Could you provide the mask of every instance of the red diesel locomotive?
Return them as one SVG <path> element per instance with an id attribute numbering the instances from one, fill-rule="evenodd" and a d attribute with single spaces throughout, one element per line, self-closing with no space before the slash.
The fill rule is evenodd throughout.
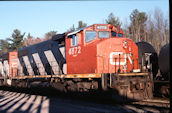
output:
<path id="1" fill-rule="evenodd" d="M 95 73 L 111 73 L 120 72 L 124 73 L 134 71 L 138 71 L 138 50 L 137 46 L 132 40 L 127 38 L 123 38 L 123 34 L 122 30 L 111 25 L 101 25 L 103 24 L 98 25 L 96 24 L 83 29 L 81 29 L 75 32 L 69 33 L 66 38 L 66 51 L 67 69 L 67 73 L 70 74 L 74 74 Z"/>
<path id="2" fill-rule="evenodd" d="M 52 37 L 52 39 L 44 42 L 20 49 L 14 53 L 19 55 L 15 58 L 11 56 L 12 54 L 1 55 L 1 60 L 0 65 L 1 75 L 0 84 L 2 85 L 6 84 L 14 86 L 23 86 L 27 87 L 36 81 L 49 83 L 53 87 L 65 91 L 89 92 L 91 90 L 103 90 L 107 91 L 110 90 L 114 91 L 120 96 L 138 100 L 152 97 L 152 75 L 148 68 L 144 64 L 140 65 L 138 55 L 138 47 L 132 40 L 128 38 L 124 38 L 122 30 L 118 26 L 114 26 L 109 24 L 95 24 L 90 26 L 79 29 L 70 33 L 58 34 Z M 149 60 L 151 54 L 144 54 L 147 61 Z M 19 61 L 15 62 L 15 66 L 10 66 L 14 64 L 9 61 Z"/>

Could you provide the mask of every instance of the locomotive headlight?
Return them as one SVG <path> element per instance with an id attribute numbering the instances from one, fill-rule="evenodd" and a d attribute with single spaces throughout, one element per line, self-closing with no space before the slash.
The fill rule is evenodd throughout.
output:
<path id="1" fill-rule="evenodd" d="M 125 41 L 127 40 L 123 41 L 123 47 L 126 48 L 127 48 L 127 41 Z"/>

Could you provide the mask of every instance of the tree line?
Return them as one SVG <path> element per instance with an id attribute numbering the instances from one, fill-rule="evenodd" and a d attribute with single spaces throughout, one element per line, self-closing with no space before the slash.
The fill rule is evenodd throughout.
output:
<path id="1" fill-rule="evenodd" d="M 19 50 L 17 49 L 24 47 L 25 47 L 39 43 L 43 41 L 51 39 L 53 35 L 54 35 L 58 32 L 56 31 L 50 31 L 46 33 L 45 34 L 43 38 L 38 37 L 34 37 L 30 34 L 32 33 L 27 33 L 29 34 L 25 37 L 27 38 L 24 38 L 26 33 L 24 32 L 25 33 L 21 33 L 21 31 L 17 29 L 15 29 L 12 34 L 11 37 L 4 40 L 0 40 L 0 55 L 9 51 Z M 79 27 L 75 28 L 73 23 L 73 26 L 66 31 L 67 32 L 71 32 L 75 30 L 80 28 L 85 27 L 88 25 L 82 21 L 78 21 L 78 26 Z"/>
<path id="2" fill-rule="evenodd" d="M 155 8 L 154 12 L 148 14 L 144 12 L 141 12 L 136 9 L 132 11 L 129 17 L 130 21 L 129 25 L 126 21 L 124 24 L 123 24 L 119 18 L 112 13 L 110 13 L 105 21 L 106 24 L 110 24 L 121 27 L 124 32 L 124 36 L 131 39 L 136 42 L 143 41 L 147 42 L 153 45 L 156 51 L 159 52 L 161 47 L 167 43 L 169 43 L 169 20 L 165 18 L 163 13 L 159 8 Z M 2 54 L 6 52 L 16 50 L 20 48 L 32 45 L 49 39 L 54 35 L 58 32 L 56 31 L 50 31 L 46 33 L 45 32 L 44 38 L 30 36 L 32 35 L 29 32 L 26 37 L 27 38 L 24 38 L 26 33 L 21 33 L 21 31 L 17 29 L 15 29 L 12 34 L 10 38 L 8 38 L 5 40 L 0 40 L 0 54 Z M 70 32 L 80 28 L 85 27 L 88 25 L 82 21 L 78 21 L 78 27 L 75 28 L 74 24 L 65 32 Z"/>
<path id="3" fill-rule="evenodd" d="M 125 36 L 130 38 L 134 41 L 136 42 L 143 41 L 150 43 L 155 49 L 157 53 L 159 53 L 162 46 L 163 46 L 167 43 L 169 43 L 170 36 L 169 29 L 169 20 L 166 18 L 165 17 L 163 13 L 159 8 L 155 8 L 155 9 L 153 12 L 153 13 L 146 14 L 145 12 L 140 12 L 136 9 L 131 13 L 130 18 L 131 23 L 129 24 L 126 23 L 125 27 L 124 28 Z"/>

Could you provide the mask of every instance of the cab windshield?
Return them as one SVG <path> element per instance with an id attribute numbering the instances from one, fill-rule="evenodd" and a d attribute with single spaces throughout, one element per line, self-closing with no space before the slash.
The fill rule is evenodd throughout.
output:
<path id="1" fill-rule="evenodd" d="M 123 34 L 122 33 L 118 33 L 118 37 L 123 37 Z"/>
<path id="2" fill-rule="evenodd" d="M 96 32 L 94 31 L 86 31 L 85 36 L 85 41 L 88 42 L 92 41 L 92 40 L 96 39 Z"/>
<path id="3" fill-rule="evenodd" d="M 110 34 L 109 35 L 109 31 L 99 31 L 99 38 L 109 38 Z"/>

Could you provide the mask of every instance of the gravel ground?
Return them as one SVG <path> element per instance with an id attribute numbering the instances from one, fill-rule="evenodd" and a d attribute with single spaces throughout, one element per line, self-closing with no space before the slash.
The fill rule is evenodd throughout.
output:
<path id="1" fill-rule="evenodd" d="M 110 113 L 108 112 L 117 113 L 130 113 L 137 112 L 141 113 L 146 112 L 144 113 L 150 112 L 154 112 L 158 113 L 163 112 L 169 112 L 169 110 L 167 109 L 158 108 L 153 106 L 145 106 L 126 104 L 127 105 L 113 104 L 105 104 L 92 102 L 83 100 L 68 98 L 62 97 L 64 98 L 59 97 L 43 96 L 39 95 L 35 95 L 23 93 L 8 91 L 0 90 L 0 113 L 22 113 L 20 112 L 29 113 L 72 113 L 78 113 L 76 112 L 83 113 L 96 113 L 103 112 Z"/>

